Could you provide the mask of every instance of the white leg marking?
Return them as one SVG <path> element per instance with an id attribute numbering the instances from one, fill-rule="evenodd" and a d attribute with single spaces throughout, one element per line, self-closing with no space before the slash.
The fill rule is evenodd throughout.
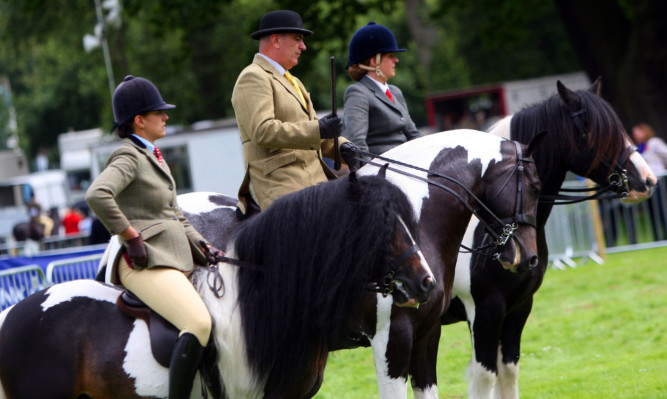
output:
<path id="1" fill-rule="evenodd" d="M 425 390 L 413 390 L 414 396 L 415 399 L 437 399 L 439 398 L 439 394 L 437 385 L 433 385 Z"/>
<path id="2" fill-rule="evenodd" d="M 169 380 L 168 369 L 162 366 L 156 362 L 151 351 L 150 340 L 148 330 L 146 323 L 142 320 L 137 319 L 134 323 L 134 327 L 129 337 L 125 348 L 126 356 L 123 363 L 123 368 L 127 374 L 135 379 L 135 390 L 139 395 L 146 396 L 153 396 L 165 399 L 168 395 L 168 384 Z"/>
<path id="3" fill-rule="evenodd" d="M 498 371 L 498 377 L 495 390 L 497 399 L 519 399 L 519 388 L 518 384 L 519 372 L 519 365 L 512 363 L 502 363 L 502 354 L 499 346 L 498 355 L 498 361 L 497 365 Z"/>
<path id="4" fill-rule="evenodd" d="M 387 346 L 389 338 L 390 326 L 391 322 L 390 318 L 393 299 L 389 296 L 385 298 L 380 294 L 377 295 L 377 316 L 376 333 L 371 341 L 374 357 L 380 398 L 385 399 L 389 398 L 396 399 L 407 399 L 407 379 L 403 378 L 394 379 L 389 376 L 388 371 L 388 361 L 386 357 Z"/>
<path id="5" fill-rule="evenodd" d="M 493 399 L 494 389 L 496 381 L 496 375 L 484 367 L 479 362 L 472 360 L 467 371 L 467 376 L 470 380 L 468 391 L 468 395 L 469 399 Z"/>

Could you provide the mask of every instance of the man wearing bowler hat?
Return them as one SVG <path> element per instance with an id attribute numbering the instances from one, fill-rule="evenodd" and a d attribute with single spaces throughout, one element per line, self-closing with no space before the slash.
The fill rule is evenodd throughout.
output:
<path id="1" fill-rule="evenodd" d="M 254 57 L 253 62 L 242 71 L 237 80 L 232 95 L 232 102 L 240 132 L 243 147 L 246 172 L 239 194 L 239 210 L 245 215 L 253 202 L 263 210 L 279 197 L 336 177 L 334 173 L 323 161 L 322 156 L 334 158 L 334 138 L 340 136 L 342 125 L 340 118 L 336 115 L 329 114 L 318 120 L 308 92 L 300 80 L 290 74 L 289 70 L 298 64 L 302 52 L 306 50 L 304 38 L 313 32 L 304 28 L 300 15 L 294 11 L 280 10 L 267 13 L 260 19 L 259 30 L 251 34 L 251 38 L 259 41 L 259 52 Z M 340 137 L 341 150 L 352 144 Z M 349 151 L 342 157 L 349 159 Z"/>

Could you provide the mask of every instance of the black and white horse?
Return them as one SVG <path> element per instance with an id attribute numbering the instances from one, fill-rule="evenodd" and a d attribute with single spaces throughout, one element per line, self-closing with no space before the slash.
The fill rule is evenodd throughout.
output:
<path id="1" fill-rule="evenodd" d="M 590 178 L 599 185 L 623 196 L 624 201 L 637 201 L 649 198 L 657 179 L 631 144 L 622 124 L 610 105 L 600 97 L 598 79 L 589 90 L 570 91 L 558 81 L 557 86 L 558 93 L 545 101 L 526 108 L 514 115 L 503 119 L 490 133 L 525 143 L 530 142 L 537 132 L 547 130 L 548 134 L 545 143 L 533 152 L 542 185 L 542 194 L 537 214 L 539 266 L 521 275 L 506 272 L 497 262 L 482 256 L 466 253 L 461 254 L 457 264 L 452 305 L 442 317 L 443 325 L 467 320 L 471 333 L 473 354 L 468 373 L 470 380 L 468 392 L 470 398 L 481 399 L 501 398 L 514 399 L 519 397 L 518 378 L 521 334 L 532 308 L 533 296 L 540 286 L 548 264 L 548 251 L 544 228 L 553 205 L 552 198 L 558 194 L 568 171 Z M 472 247 L 476 224 L 472 223 L 463 243 Z"/>
<path id="2" fill-rule="evenodd" d="M 439 318 L 449 302 L 457 251 L 473 211 L 477 212 L 496 231 L 488 234 L 496 241 L 504 235 L 502 228 L 510 228 L 503 245 L 493 244 L 490 249 L 507 269 L 518 271 L 526 270 L 536 264 L 535 228 L 528 222 L 535 214 L 540 186 L 535 167 L 530 158 L 531 148 L 477 131 L 465 130 L 430 135 L 402 145 L 383 155 L 414 167 L 408 167 L 391 163 L 386 177 L 398 186 L 408 197 L 418 220 L 418 242 L 435 276 L 436 286 L 429 301 L 417 309 L 393 307 L 392 297 L 378 294 L 365 303 L 363 323 L 358 334 L 334 349 L 373 345 L 379 389 L 381 398 L 403 398 L 407 396 L 407 377 L 412 375 L 415 395 L 422 398 L 437 398 L 435 367 L 440 329 Z M 179 204 L 192 224 L 219 248 L 226 248 L 226 240 L 242 223 L 236 217 L 236 199 L 213 193 L 192 193 L 179 196 Z M 359 170 L 361 175 L 377 173 L 378 166 L 368 165 Z M 485 211 L 482 203 L 489 207 Z"/>
<path id="3" fill-rule="evenodd" d="M 364 314 L 364 301 L 369 292 L 382 290 L 392 305 L 415 306 L 426 301 L 434 285 L 434 277 L 413 239 L 417 234 L 417 223 L 410 203 L 402 192 L 383 177 L 351 175 L 344 179 L 308 188 L 280 199 L 269 209 L 249 219 L 237 230 L 227 246 L 228 256 L 241 261 L 197 268 L 191 275 L 191 280 L 209 308 L 213 321 L 212 345 L 207 350 L 203 369 L 207 387 L 214 398 L 311 398 L 320 387 L 329 349 L 346 345 L 350 338 L 357 336 Z M 167 398 L 168 369 L 154 361 L 146 322 L 126 315 L 117 309 L 116 302 L 121 292 L 118 288 L 90 280 L 79 280 L 56 285 L 32 295 L 0 314 L 0 399 L 96 398 Z"/>

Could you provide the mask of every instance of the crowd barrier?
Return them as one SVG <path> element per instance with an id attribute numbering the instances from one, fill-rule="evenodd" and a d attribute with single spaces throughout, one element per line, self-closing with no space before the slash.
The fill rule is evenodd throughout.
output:
<path id="1" fill-rule="evenodd" d="M 43 269 L 38 265 L 27 265 L 4 270 L 0 270 L 0 309 L 4 309 L 18 302 L 28 296 L 51 285 L 47 281 Z"/>
<path id="2" fill-rule="evenodd" d="M 97 273 L 99 262 L 103 255 L 102 253 L 94 254 L 53 261 L 46 266 L 46 274 L 40 265 L 29 265 L 0 270 L 0 310 L 7 308 L 33 293 L 58 283 L 79 279 L 94 279 Z"/>
<path id="3" fill-rule="evenodd" d="M 545 228 L 547 242 L 549 249 L 549 261 L 551 266 L 557 268 L 574 267 L 589 260 L 602 263 L 607 253 L 641 249 L 667 245 L 667 208 L 665 202 L 667 195 L 667 176 L 660 176 L 654 194 L 650 199 L 637 203 L 630 204 L 624 203 L 619 199 L 581 202 L 576 204 L 554 206 Z M 568 181 L 563 186 L 567 188 L 586 188 L 587 182 L 579 181 Z"/>
<path id="4" fill-rule="evenodd" d="M 14 241 L 13 239 L 0 245 L 0 256 L 29 256 L 37 254 L 44 251 L 75 248 L 86 245 L 89 240 L 89 233 L 77 233 L 66 235 L 58 235 L 50 237 L 46 237 L 39 241 L 34 241 L 30 240 L 24 241 Z"/>

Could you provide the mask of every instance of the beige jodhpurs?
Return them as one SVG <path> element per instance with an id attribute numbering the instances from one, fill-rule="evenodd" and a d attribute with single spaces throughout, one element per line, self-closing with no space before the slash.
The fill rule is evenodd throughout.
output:
<path id="1" fill-rule="evenodd" d="M 205 304 L 184 272 L 173 268 L 163 267 L 156 267 L 139 271 L 130 268 L 122 256 L 118 266 L 120 282 L 148 306 L 174 325 L 180 330 L 179 336 L 187 332 L 193 334 L 199 341 L 202 346 L 206 346 L 212 329 L 211 317 Z"/>

